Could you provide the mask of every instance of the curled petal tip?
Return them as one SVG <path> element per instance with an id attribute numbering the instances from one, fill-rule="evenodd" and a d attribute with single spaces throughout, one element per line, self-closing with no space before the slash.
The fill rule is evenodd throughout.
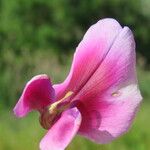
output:
<path id="1" fill-rule="evenodd" d="M 54 99 L 55 93 L 50 80 L 48 76 L 44 74 L 40 75 L 38 75 L 34 77 L 27 83 L 19 100 L 14 109 L 14 112 L 16 116 L 21 117 L 25 116 L 26 114 L 34 109 L 39 110 L 49 105 Z"/>

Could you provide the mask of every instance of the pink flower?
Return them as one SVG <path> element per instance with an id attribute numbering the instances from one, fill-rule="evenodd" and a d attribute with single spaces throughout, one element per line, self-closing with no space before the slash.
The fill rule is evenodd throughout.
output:
<path id="1" fill-rule="evenodd" d="M 133 35 L 131 31 L 128 27 L 121 27 L 117 21 L 113 19 L 102 19 L 89 28 L 76 50 L 69 75 L 63 83 L 52 86 L 50 79 L 47 75 L 39 75 L 32 78 L 25 87 L 23 93 L 20 98 L 14 109 L 14 112 L 17 117 L 23 117 L 33 110 L 38 110 L 40 113 L 40 122 L 43 128 L 48 129 L 47 133 L 40 143 L 40 150 L 64 150 L 76 134 L 79 134 L 98 143 L 106 143 L 111 141 L 124 133 L 129 129 L 140 103 L 142 98 L 138 88 L 135 67 L 136 63 L 135 56 L 135 44 Z"/>

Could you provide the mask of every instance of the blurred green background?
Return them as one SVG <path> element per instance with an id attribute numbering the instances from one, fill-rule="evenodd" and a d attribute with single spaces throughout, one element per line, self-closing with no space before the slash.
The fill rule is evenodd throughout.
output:
<path id="1" fill-rule="evenodd" d="M 99 19 L 107 17 L 112 17 L 118 20 L 122 25 L 126 25 L 130 27 L 134 33 L 137 46 L 137 69 L 139 82 L 141 91 L 144 98 L 141 108 L 134 122 L 132 129 L 125 135 L 110 144 L 104 145 L 98 145 L 78 136 L 74 139 L 67 149 L 68 150 L 74 150 L 78 149 L 85 150 L 150 150 L 150 105 L 150 55 L 150 0 L 67 0 L 0 0 L 0 150 L 37 150 L 40 139 L 42 138 L 45 132 L 40 126 L 38 120 L 38 114 L 34 112 L 27 117 L 19 120 L 14 117 L 12 110 L 20 95 L 26 82 L 33 76 L 37 74 L 44 73 L 49 74 L 54 84 L 64 80 L 69 70 L 73 53 L 76 47 L 91 24 L 96 23 Z"/>

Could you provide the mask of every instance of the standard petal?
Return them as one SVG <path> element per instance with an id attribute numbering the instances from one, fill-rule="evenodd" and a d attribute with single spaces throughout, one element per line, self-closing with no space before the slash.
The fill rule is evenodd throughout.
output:
<path id="1" fill-rule="evenodd" d="M 130 85 L 120 89 L 117 93 L 113 95 L 109 94 L 105 94 L 100 97 L 96 99 L 90 99 L 85 102 L 87 103 L 81 103 L 78 107 L 82 115 L 82 121 L 81 126 L 78 133 L 98 143 L 107 143 L 111 141 L 126 132 L 130 127 L 134 117 L 138 109 L 140 102 L 142 98 L 139 91 L 137 86 L 135 85 Z"/>
<path id="2" fill-rule="evenodd" d="M 92 139 L 97 142 L 101 143 L 105 143 L 110 141 L 124 133 L 130 126 L 139 105 L 142 98 L 138 89 L 137 82 L 136 72 L 135 68 L 135 44 L 132 32 L 128 27 L 124 27 L 123 29 L 119 26 L 117 33 L 115 31 L 106 19 L 105 26 L 104 35 L 107 39 L 102 42 L 95 42 L 97 37 L 101 40 L 98 33 L 99 33 L 94 27 L 100 28 L 98 23 L 90 28 L 85 36 L 83 40 L 79 45 L 75 54 L 73 63 L 70 74 L 64 83 L 59 85 L 54 86 L 56 93 L 57 97 L 61 97 L 61 95 L 67 90 L 72 90 L 75 94 L 73 100 L 79 100 L 78 107 L 83 117 L 80 130 L 81 134 Z M 109 48 L 101 45 L 101 43 L 109 45 Z M 113 40 L 109 37 L 115 33 Z M 89 33 L 89 37 L 93 37 L 94 41 L 87 36 Z M 112 40 L 110 46 L 107 41 L 109 41 Z M 87 47 L 86 50 L 78 48 Z M 90 46 L 86 47 L 88 42 Z M 95 47 L 91 47 L 97 43 Z M 107 24 L 111 26 L 108 28 Z M 90 39 L 89 41 L 86 39 Z M 103 46 L 100 48 L 98 47 Z"/>
<path id="3" fill-rule="evenodd" d="M 38 75 L 34 77 L 27 83 L 19 100 L 14 109 L 14 112 L 17 117 L 22 117 L 26 115 L 26 114 L 34 109 L 39 110 L 47 106 L 52 102 L 53 102 L 55 94 L 54 90 L 51 84 L 51 82 L 48 76 L 43 74 L 44 75 Z"/>
<path id="4" fill-rule="evenodd" d="M 52 127 L 45 136 L 40 143 L 40 149 L 43 150 L 64 150 L 70 142 L 77 132 L 80 126 L 81 121 L 81 117 L 80 112 L 76 109 L 78 108 L 73 108 L 69 110 L 68 110 L 63 113 L 61 117 Z"/>
<path id="5" fill-rule="evenodd" d="M 109 52 L 99 67 L 84 87 L 79 92 L 74 99 L 80 99 L 80 104 L 78 107 L 82 115 L 82 122 L 80 130 L 81 134 L 99 143 L 106 143 L 112 140 L 127 131 L 130 126 L 142 98 L 140 92 L 138 88 L 137 81 L 135 66 L 135 44 L 133 36 L 131 31 L 128 27 L 124 27 L 114 42 Z"/>
<path id="6" fill-rule="evenodd" d="M 80 44 L 78 46 L 74 55 L 74 57 L 70 72 L 66 80 L 62 84 L 54 85 L 54 86 L 56 93 L 56 99 L 59 99 L 63 97 L 67 91 L 73 91 L 75 95 L 77 93 L 81 90 L 81 89 L 87 82 L 89 79 L 97 69 L 102 62 L 105 58 L 116 38 L 122 29 L 120 25 L 116 20 L 112 19 L 103 19 L 93 25 L 89 28 Z"/>

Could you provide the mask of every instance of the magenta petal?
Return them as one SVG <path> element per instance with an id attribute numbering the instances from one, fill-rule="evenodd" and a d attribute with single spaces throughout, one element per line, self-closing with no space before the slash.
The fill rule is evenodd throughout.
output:
<path id="1" fill-rule="evenodd" d="M 117 94 L 116 92 L 114 95 L 109 94 L 105 94 L 98 98 L 94 99 L 88 99 L 85 104 L 80 105 L 79 108 L 82 115 L 82 123 L 80 128 L 79 133 L 80 134 L 98 143 L 107 143 L 111 141 L 124 133 L 129 129 L 137 111 L 141 100 L 142 98 L 138 89 L 136 85 L 130 85 L 120 89 Z"/>
<path id="2" fill-rule="evenodd" d="M 122 28 L 115 20 L 109 19 L 105 19 L 100 21 L 89 29 L 85 35 L 85 36 L 79 45 L 75 54 L 71 71 L 65 82 L 59 85 L 55 85 L 54 87 L 56 90 L 56 96 L 61 97 L 67 90 L 75 92 L 73 100 L 81 100 L 78 104 L 78 108 L 81 113 L 82 117 L 82 121 L 80 131 L 79 133 L 99 143 L 105 143 L 110 141 L 127 131 L 130 126 L 139 105 L 142 98 L 138 89 L 136 73 L 135 46 L 134 38 L 131 30 L 127 27 Z"/>
<path id="3" fill-rule="evenodd" d="M 76 94 L 86 83 L 98 67 L 105 58 L 117 36 L 122 29 L 120 25 L 116 20 L 112 19 L 102 19 L 95 24 L 93 25 L 89 28 L 80 44 L 78 46 L 74 55 L 74 57 L 70 72 L 67 78 L 64 82 L 65 83 L 59 84 L 54 86 L 56 92 L 56 96 L 58 100 L 59 99 L 62 98 L 67 91 L 72 91 Z"/>
<path id="4" fill-rule="evenodd" d="M 125 27 L 119 34 L 113 44 L 109 52 L 99 67 L 84 87 L 80 91 L 76 96 L 75 99 L 80 99 L 80 103 L 79 109 L 82 115 L 82 122 L 81 127 L 79 133 L 99 143 L 105 143 L 109 142 L 114 139 L 126 132 L 130 126 L 136 113 L 142 99 L 140 92 L 138 88 L 136 75 L 135 64 L 135 44 L 134 39 L 132 33 L 129 28 Z"/>
<path id="5" fill-rule="evenodd" d="M 59 120 L 55 123 L 42 140 L 40 144 L 40 149 L 43 150 L 64 150 L 70 142 L 77 132 L 80 126 L 81 120 L 81 116 L 77 108 L 73 108 L 64 112 Z"/>
<path id="6" fill-rule="evenodd" d="M 38 75 L 34 77 L 27 83 L 21 96 L 19 100 L 14 109 L 14 112 L 17 117 L 22 117 L 26 115 L 26 114 L 34 109 L 39 110 L 50 104 L 54 99 L 54 97 L 55 93 L 53 88 L 52 87 L 51 82 L 48 76 L 43 74 L 44 75 Z"/>

